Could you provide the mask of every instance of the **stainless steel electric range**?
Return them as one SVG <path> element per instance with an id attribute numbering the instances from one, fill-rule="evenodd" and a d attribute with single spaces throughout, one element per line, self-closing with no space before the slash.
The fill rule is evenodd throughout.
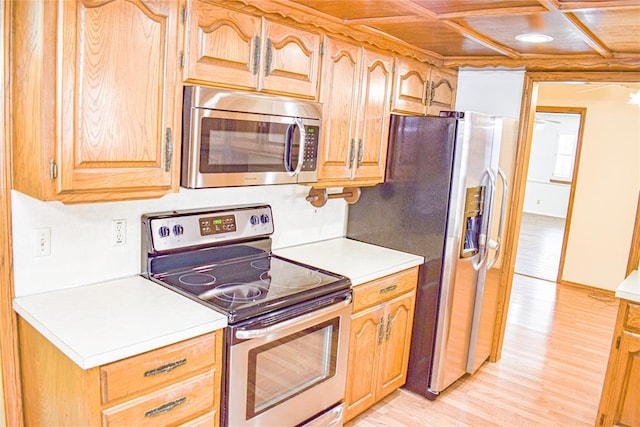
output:
<path id="1" fill-rule="evenodd" d="M 143 275 L 155 282 L 226 315 L 230 326 L 225 329 L 225 337 L 222 408 L 222 424 L 231 426 L 286 425 L 332 425 L 341 421 L 346 371 L 351 306 L 351 283 L 346 277 L 277 256 L 271 252 L 271 235 L 275 228 L 270 205 L 246 205 L 229 207 L 155 213 L 142 216 L 142 257 Z"/>

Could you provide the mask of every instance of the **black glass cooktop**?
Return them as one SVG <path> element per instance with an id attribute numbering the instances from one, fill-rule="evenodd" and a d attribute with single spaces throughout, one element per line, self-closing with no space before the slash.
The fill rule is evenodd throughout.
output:
<path id="1" fill-rule="evenodd" d="M 255 251 L 252 255 L 222 260 L 210 259 L 201 255 L 201 265 L 192 265 L 187 268 L 180 268 L 152 275 L 153 279 L 165 286 L 219 311 L 227 315 L 230 324 L 241 320 L 328 294 L 337 290 L 350 288 L 350 281 L 344 277 L 313 267 L 301 264 L 261 251 Z"/>

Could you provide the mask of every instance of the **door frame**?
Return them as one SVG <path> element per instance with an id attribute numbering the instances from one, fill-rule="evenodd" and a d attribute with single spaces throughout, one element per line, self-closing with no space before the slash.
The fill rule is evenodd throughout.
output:
<path id="1" fill-rule="evenodd" d="M 565 255 L 571 222 L 576 186 L 575 185 L 578 174 L 579 162 L 581 153 L 585 119 L 587 108 L 577 107 L 536 106 L 535 113 L 549 113 L 572 114 L 576 114 L 580 116 L 580 120 L 576 145 L 576 151 L 574 157 L 573 171 L 570 184 L 570 190 L 564 228 L 558 271 L 556 278 L 556 283 L 562 283 L 562 275 L 565 259 Z M 525 192 L 526 195 L 526 187 Z"/>
<path id="2" fill-rule="evenodd" d="M 508 233 L 505 237 L 505 261 L 506 270 L 502 278 L 496 315 L 496 324 L 490 359 L 493 363 L 500 359 L 504 340 L 509 304 L 513 282 L 514 270 L 523 208 L 527 174 L 531 151 L 531 145 L 534 125 L 539 84 L 546 82 L 575 82 L 608 83 L 625 82 L 636 83 L 640 82 L 640 73 L 636 72 L 612 71 L 603 72 L 567 71 L 561 72 L 525 71 L 518 135 L 512 204 L 506 223 Z M 636 221 L 634 228 L 634 236 L 640 235 L 640 221 Z M 629 257 L 637 259 L 640 255 L 631 253 Z"/>
<path id="3" fill-rule="evenodd" d="M 628 277 L 634 270 L 638 269 L 640 261 L 640 192 L 639 194 L 635 220 L 634 231 L 632 238 L 631 247 L 628 263 L 625 277 Z"/>
<path id="4" fill-rule="evenodd" d="M 0 4 L 0 29 L 2 29 L 2 42 L 0 42 L 0 57 L 2 61 L 0 68 L 0 118 L 2 125 L 0 132 L 0 235 L 5 236 L 0 244 L 0 322 L 3 326 L 0 336 L 0 369 L 2 385 L 0 395 L 5 424 L 9 426 L 23 426 L 22 400 L 19 367 L 17 317 L 12 307 L 14 295 L 12 246 L 11 201 L 12 168 L 11 163 L 11 84 L 11 73 L 9 49 L 10 33 L 9 25 L 12 2 L 7 1 Z"/>

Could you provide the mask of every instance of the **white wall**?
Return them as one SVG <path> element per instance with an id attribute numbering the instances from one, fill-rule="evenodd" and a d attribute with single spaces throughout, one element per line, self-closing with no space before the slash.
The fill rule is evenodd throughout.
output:
<path id="1" fill-rule="evenodd" d="M 143 213 L 180 209 L 223 206 L 252 203 L 269 203 L 273 210 L 275 230 L 273 237 L 274 249 L 309 242 L 344 236 L 346 220 L 346 203 L 341 199 L 329 200 L 323 208 L 314 208 L 305 199 L 310 187 L 294 185 L 249 187 L 193 190 L 181 189 L 179 193 L 168 195 L 160 199 L 137 201 L 68 205 L 57 202 L 42 202 L 15 191 L 12 192 L 12 207 L 15 290 L 16 296 L 20 296 L 71 287 L 139 274 L 141 270 L 140 239 L 141 235 L 140 218 Z M 51 227 L 51 256 L 33 257 L 33 229 L 41 227 Z M 127 222 L 126 245 L 111 246 L 111 220 L 125 218 Z"/>
<path id="2" fill-rule="evenodd" d="M 585 90 L 585 85 L 540 84 L 537 105 L 577 107 L 587 107 L 579 168 L 562 280 L 610 290 L 614 290 L 624 279 L 630 249 L 640 184 L 640 107 L 628 104 L 629 90 L 619 85 L 611 85 L 599 90 Z"/>
<path id="3" fill-rule="evenodd" d="M 525 70 L 485 70 L 463 69 L 459 71 L 456 101 L 456 111 L 474 111 L 504 117 L 519 119 L 521 105 Z"/>
<path id="4" fill-rule="evenodd" d="M 551 182 L 554 171 L 559 135 L 564 134 L 578 135 L 580 123 L 580 116 L 576 114 L 544 113 L 536 113 L 536 123 L 534 127 L 524 201 L 523 211 L 531 213 L 562 218 L 566 218 L 571 188 L 569 184 L 562 184 Z"/>

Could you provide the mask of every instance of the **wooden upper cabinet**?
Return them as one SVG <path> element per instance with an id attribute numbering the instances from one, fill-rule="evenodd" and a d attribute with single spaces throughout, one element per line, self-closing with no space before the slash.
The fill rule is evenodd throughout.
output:
<path id="1" fill-rule="evenodd" d="M 287 26 L 265 20 L 264 27 L 264 45 L 262 65 L 262 85 L 258 88 L 263 91 L 279 94 L 299 95 L 306 98 L 317 99 L 318 95 L 320 56 L 320 35 L 291 28 Z"/>
<path id="2" fill-rule="evenodd" d="M 362 60 L 362 49 L 357 46 L 333 39 L 327 39 L 323 70 L 323 81 L 321 91 L 321 99 L 323 103 L 323 126 L 321 132 L 322 143 L 319 153 L 319 181 L 323 180 L 350 179 L 352 166 L 355 160 L 355 137 L 357 118 L 357 104 L 360 82 L 360 71 Z"/>
<path id="3" fill-rule="evenodd" d="M 261 34 L 262 22 L 261 18 L 240 13 L 201 1 L 194 0 L 188 2 L 188 9 L 186 14 L 184 48 L 184 80 L 197 83 L 208 83 L 226 85 L 247 89 L 258 89 L 258 76 L 259 58 L 261 46 Z"/>
<path id="4" fill-rule="evenodd" d="M 198 0 L 190 0 L 187 5 L 185 27 L 184 54 L 184 82 L 191 83 L 254 90 L 316 100 L 318 96 L 318 87 L 320 56 L 320 35 L 294 28 L 259 17 L 246 14 Z"/>
<path id="5" fill-rule="evenodd" d="M 417 115 L 426 115 L 429 83 L 430 70 L 429 66 L 416 60 L 405 58 L 396 58 L 394 81 L 394 91 L 392 103 L 392 112 Z"/>
<path id="6" fill-rule="evenodd" d="M 453 109 L 455 104 L 455 97 L 457 85 L 457 73 L 453 70 L 440 69 L 409 58 L 396 58 L 392 112 L 414 115 L 439 115 L 440 111 Z"/>
<path id="7" fill-rule="evenodd" d="M 439 115 L 440 111 L 454 110 L 457 85 L 457 72 L 453 70 L 445 70 L 432 67 L 430 77 L 430 85 L 427 115 Z"/>
<path id="8" fill-rule="evenodd" d="M 321 99 L 323 103 L 323 117 L 322 144 L 319 156 L 319 170 L 318 187 L 372 185 L 382 182 L 384 178 L 389 119 L 389 109 L 392 79 L 392 57 L 341 41 L 328 38 L 326 43 L 327 49 L 324 60 Z"/>
<path id="9" fill-rule="evenodd" d="M 41 199 L 80 202 L 158 197 L 177 189 L 179 181 L 179 120 L 180 99 L 176 80 L 177 60 L 176 55 L 178 6 L 172 1 L 148 1 L 134 2 L 116 0 L 112 1 L 36 2 L 17 2 L 14 9 L 14 101 L 14 188 Z M 36 162 L 30 162 L 34 152 L 41 154 Z M 34 124 L 31 117 L 39 117 Z"/>
<path id="10" fill-rule="evenodd" d="M 363 72 L 358 122 L 359 126 L 355 167 L 353 175 L 356 180 L 373 180 L 381 183 L 384 179 L 387 151 L 390 116 L 390 106 L 393 58 L 387 55 L 381 54 L 363 49 Z"/>

